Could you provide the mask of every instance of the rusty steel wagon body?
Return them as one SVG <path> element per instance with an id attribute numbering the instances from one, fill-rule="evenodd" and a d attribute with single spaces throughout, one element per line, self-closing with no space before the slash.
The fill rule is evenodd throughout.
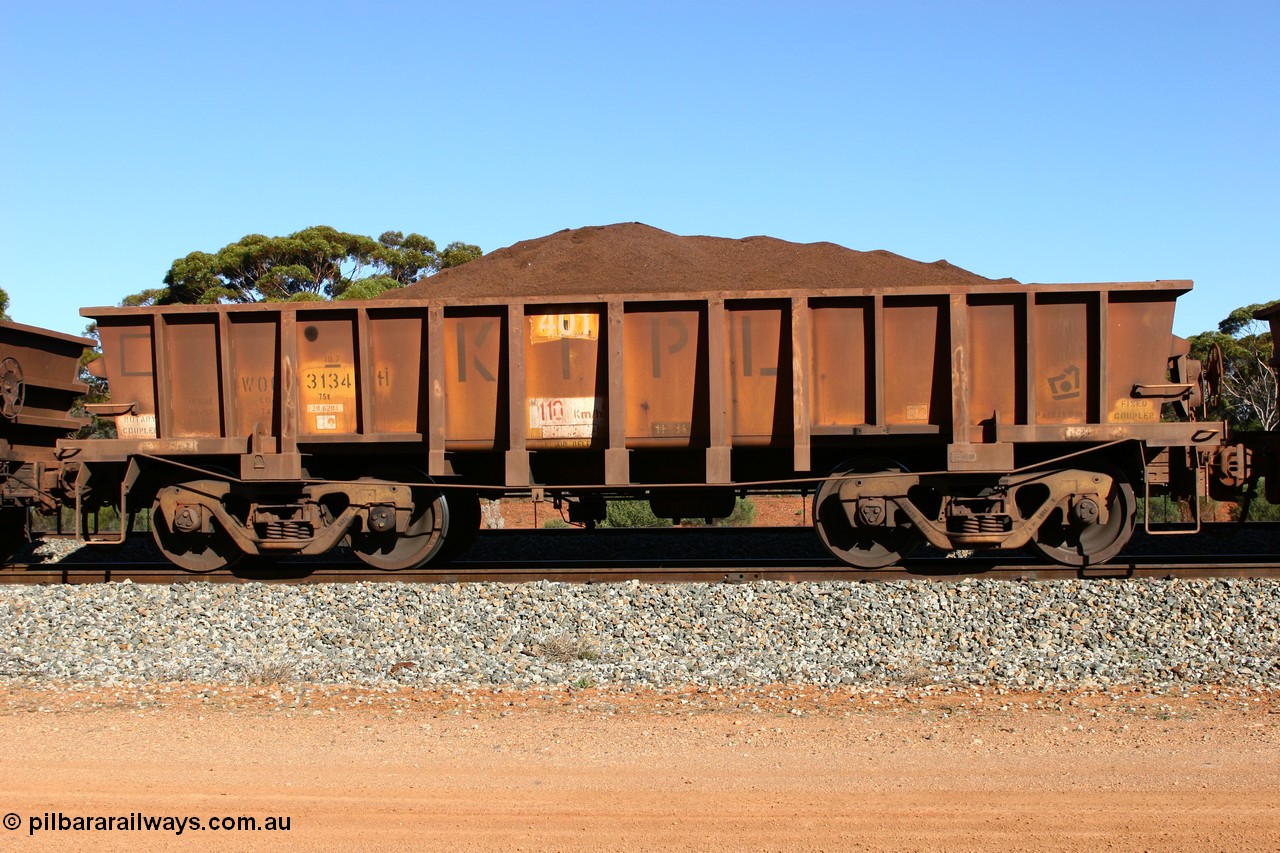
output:
<path id="1" fill-rule="evenodd" d="M 79 360 L 87 348 L 97 345 L 93 340 L 0 320 L 0 555 L 7 558 L 28 536 L 28 508 L 36 507 L 49 512 L 55 511 L 67 497 L 55 451 L 57 441 L 77 429 L 86 421 L 67 415 L 77 398 L 87 392 L 87 386 L 78 380 Z"/>
<path id="2" fill-rule="evenodd" d="M 84 309 L 99 325 L 103 356 L 95 365 L 109 381 L 113 403 L 99 412 L 116 420 L 118 440 L 63 441 L 60 456 L 76 478 L 81 505 L 118 504 L 126 513 L 151 507 L 156 540 L 170 560 L 193 571 L 219 568 L 241 557 L 320 553 L 344 540 L 374 568 L 401 569 L 447 558 L 466 546 L 479 524 L 479 498 L 536 492 L 568 503 L 573 520 L 602 518 L 605 499 L 647 498 L 661 517 L 727 516 L 737 495 L 754 491 L 811 491 L 817 532 L 835 556 L 858 567 L 886 566 L 923 541 L 947 549 L 1035 547 L 1052 561 L 1078 566 L 1107 561 L 1125 544 L 1135 525 L 1136 491 L 1194 486 L 1204 456 L 1224 444 L 1224 424 L 1184 420 L 1198 396 L 1197 366 L 1172 330 L 1175 302 L 1190 281 L 1069 285 L 992 284 L 972 287 L 633 294 Z"/>

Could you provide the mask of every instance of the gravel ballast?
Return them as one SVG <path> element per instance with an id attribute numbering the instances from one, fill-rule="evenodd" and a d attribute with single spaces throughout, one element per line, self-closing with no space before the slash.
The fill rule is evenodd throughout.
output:
<path id="1" fill-rule="evenodd" d="M 558 685 L 636 686 L 797 684 L 858 689 L 929 685 L 1027 690 L 1100 689 L 1128 686 L 1160 691 L 1196 684 L 1267 690 L 1280 688 L 1280 583 L 1271 580 L 1207 580 L 963 581 L 959 582 L 683 584 L 511 584 L 411 585 L 392 583 L 286 585 L 242 584 L 7 586 L 0 588 L 0 682 L 12 684 L 193 682 L 235 684 L 300 682 L 360 686 L 532 687 Z"/>

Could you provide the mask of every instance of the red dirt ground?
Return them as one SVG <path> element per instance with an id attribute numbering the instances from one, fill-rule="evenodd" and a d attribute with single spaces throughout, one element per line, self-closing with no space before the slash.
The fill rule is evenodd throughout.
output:
<path id="1" fill-rule="evenodd" d="M 18 828 L 0 831 L 13 850 L 246 849 L 488 851 L 880 851 L 884 850 L 1257 851 L 1280 849 L 1280 699 L 1207 692 L 1185 697 L 882 693 L 865 696 L 779 687 L 726 691 L 375 691 L 263 685 L 243 687 L 147 687 L 67 693 L 17 689 L 0 690 L 1 804 Z M 290 832 L 28 832 L 32 817 L 136 814 L 290 819 Z"/>
<path id="2" fill-rule="evenodd" d="M 751 496 L 755 511 L 753 526 L 810 526 L 812 522 L 812 497 L 763 495 Z M 549 520 L 563 518 L 548 500 L 536 504 L 529 498 L 503 498 L 500 503 L 504 527 L 511 529 L 543 528 Z"/>

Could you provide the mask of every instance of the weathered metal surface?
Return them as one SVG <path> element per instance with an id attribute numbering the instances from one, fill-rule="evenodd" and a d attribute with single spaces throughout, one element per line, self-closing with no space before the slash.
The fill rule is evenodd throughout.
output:
<path id="1" fill-rule="evenodd" d="M 997 440 L 1021 443 L 1067 442 L 1076 443 L 1095 443 L 1125 440 L 1140 440 L 1152 446 L 1192 446 L 1217 447 L 1224 441 L 1226 430 L 1224 422 L 1205 422 L 1189 423 L 1115 424 L 1068 424 L 1011 425 L 996 428 Z"/>
<path id="2" fill-rule="evenodd" d="M 0 557 L 7 557 L 28 538 L 28 517 L 31 506 L 54 512 L 63 493 L 55 451 L 56 441 L 79 428 L 88 420 L 69 416 L 74 400 L 88 389 L 79 379 L 79 359 L 93 340 L 0 320 Z"/>
<path id="3" fill-rule="evenodd" d="M 224 343 L 224 362 L 229 361 L 232 398 L 224 398 L 223 405 L 227 408 L 230 431 L 227 436 L 247 436 L 257 432 L 268 435 L 279 435 L 279 422 L 276 414 L 277 392 L 279 369 L 279 326 L 267 316 L 246 318 L 242 321 L 228 314 L 229 347 Z"/>
<path id="4" fill-rule="evenodd" d="M 945 297 L 923 297 L 886 298 L 884 308 L 883 335 L 885 351 L 882 369 L 885 379 L 883 423 L 894 425 L 944 425 L 951 421 L 950 361 L 947 355 L 948 334 Z"/>
<path id="5" fill-rule="evenodd" d="M 44 511 L 55 511 L 64 489 L 55 455 L 56 441 L 83 426 L 87 419 L 68 415 L 77 397 L 88 389 L 79 379 L 79 359 L 93 340 L 0 320 L 0 556 L 7 556 L 27 539 L 28 508 L 37 507 Z"/>
<path id="6" fill-rule="evenodd" d="M 626 443 L 627 418 L 625 413 L 628 402 L 626 392 L 626 377 L 628 373 L 624 330 L 625 308 L 622 299 L 612 299 L 608 302 L 606 315 L 607 323 L 605 358 L 605 373 L 607 377 L 606 415 L 607 431 L 607 444 L 604 463 L 604 480 L 607 485 L 624 486 L 630 482 L 630 456 Z"/>
<path id="7" fill-rule="evenodd" d="M 874 307 L 871 299 L 855 298 L 838 300 L 814 300 L 810 302 L 812 319 L 810 344 L 812 356 L 812 426 L 817 429 L 878 422 L 875 401 Z"/>
<path id="8" fill-rule="evenodd" d="M 1021 445 L 1044 443 L 1088 444 L 1130 439 L 1168 445 L 1221 444 L 1222 425 L 1160 423 L 1162 406 L 1182 393 L 1167 378 L 1174 302 L 1186 281 L 1075 285 L 1000 285 L 942 290 L 758 292 L 745 299 L 717 293 L 500 300 L 492 299 L 86 309 L 102 328 L 105 367 L 116 403 L 130 405 L 117 422 L 123 439 L 158 444 L 68 445 L 66 450 L 105 460 L 112 452 L 221 453 L 211 442 L 259 436 L 264 453 L 361 452 L 396 444 L 421 447 L 419 467 L 434 476 L 458 476 L 480 485 L 527 488 L 546 481 L 550 464 L 561 482 L 625 487 L 637 483 L 716 483 L 825 474 L 834 460 L 860 455 L 868 439 L 903 441 L 915 454 L 934 447 L 931 463 L 965 472 L 1005 470 Z M 666 451 L 703 453 L 705 465 L 661 461 L 636 469 L 632 453 Z M 752 447 L 786 452 L 772 467 L 753 467 Z M 498 464 L 457 468 L 458 462 L 493 453 Z M 579 474 L 563 473 L 569 458 Z"/>
<path id="9" fill-rule="evenodd" d="M 707 347 L 707 309 L 705 303 L 677 303 L 672 305 L 654 304 L 633 305 L 625 313 L 623 325 L 627 369 L 623 378 L 626 397 L 626 445 L 633 448 L 672 448 L 707 445 L 708 415 L 706 406 L 708 378 L 703 362 Z"/>
<path id="10" fill-rule="evenodd" d="M 305 437 L 355 434 L 360 431 L 355 356 L 355 334 L 354 317 L 346 316 L 322 319 L 315 314 L 299 314 L 296 342 L 299 402 L 298 420 L 300 441 Z M 363 387 L 376 386 L 379 381 L 376 372 L 372 376 L 365 373 Z M 367 422 L 374 422 L 373 412 L 365 412 Z"/>
<path id="11" fill-rule="evenodd" d="M 727 366 L 731 416 L 731 442 L 733 446 L 788 446 L 792 438 L 792 409 L 791 374 L 787 367 L 791 362 L 791 338 L 787 303 L 764 300 L 736 300 L 728 304 Z"/>
<path id="12" fill-rule="evenodd" d="M 443 392 L 439 397 L 444 418 L 443 446 L 456 450 L 492 450 L 505 444 L 506 437 L 499 428 L 499 418 L 502 382 L 509 376 L 503 365 L 505 313 L 494 313 L 445 317 L 441 308 L 443 318 Z M 449 404 L 449 400 L 467 400 L 466 405 Z"/>
<path id="13" fill-rule="evenodd" d="M 76 398 L 87 391 L 87 386 L 78 380 L 79 359 L 86 348 L 96 345 L 91 339 L 58 333 L 8 321 L 0 321 L 0 438 L 23 460 L 52 459 L 53 439 L 61 434 L 78 429 L 85 421 L 67 415 Z"/>
<path id="14" fill-rule="evenodd" d="M 527 447 L 531 449 L 603 449 L 607 428 L 606 401 L 609 390 L 603 351 L 607 329 L 600 305 L 564 304 L 528 308 L 522 322 L 526 382 L 523 407 L 515 417 L 525 418 Z"/>

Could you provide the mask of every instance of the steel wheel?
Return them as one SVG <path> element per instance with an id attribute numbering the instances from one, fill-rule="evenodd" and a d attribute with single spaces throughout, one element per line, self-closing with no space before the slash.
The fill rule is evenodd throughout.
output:
<path id="1" fill-rule="evenodd" d="M 170 521 L 161 511 L 160 499 L 158 494 L 153 502 L 151 520 L 153 537 L 157 546 L 167 560 L 188 571 L 206 573 L 233 566 L 246 556 L 229 534 L 216 524 L 212 533 L 173 531 Z"/>
<path id="2" fill-rule="evenodd" d="M 1117 471 L 1106 471 L 1113 480 L 1111 492 L 1107 497 L 1108 519 L 1105 524 L 1096 522 L 1089 523 L 1071 519 L 1065 507 L 1055 510 L 1041 525 L 1031 540 L 1032 547 L 1046 559 L 1066 566 L 1079 567 L 1104 563 L 1118 554 L 1129 540 L 1135 528 L 1136 500 L 1133 488 L 1125 477 Z"/>
<path id="3" fill-rule="evenodd" d="M 359 559 L 377 569 L 393 571 L 419 567 L 437 558 L 445 545 L 449 528 L 449 510 L 445 499 L 440 490 L 429 486 L 410 486 L 413 506 L 408 528 L 402 534 L 393 530 L 383 533 L 368 531 L 353 531 L 350 535 L 351 547 Z M 403 482 L 430 483 L 430 479 L 418 470 L 406 469 L 380 469 L 370 477 L 361 479 L 392 483 Z"/>
<path id="4" fill-rule="evenodd" d="M 876 527 L 862 527 L 852 524 L 839 498 L 841 479 L 830 479 L 823 482 L 814 496 L 813 513 L 815 530 L 825 546 L 834 557 L 849 565 L 866 569 L 883 568 L 899 562 L 920 544 L 920 536 L 913 526 L 903 525 Z M 897 473 L 907 469 L 890 460 L 875 458 L 855 461 L 841 466 L 832 473 L 834 477 L 872 473 Z"/>

